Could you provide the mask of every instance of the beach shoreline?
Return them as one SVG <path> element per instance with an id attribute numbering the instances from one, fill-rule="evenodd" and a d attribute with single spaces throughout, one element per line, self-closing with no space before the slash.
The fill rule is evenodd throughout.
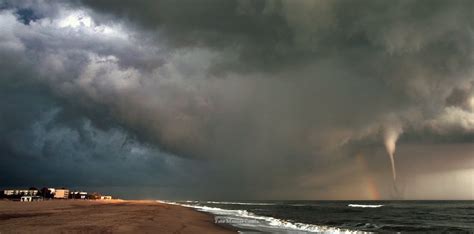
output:
<path id="1" fill-rule="evenodd" d="M 152 200 L 116 200 L 104 201 L 82 200 L 52 200 L 51 201 L 29 202 L 0 201 L 0 233 L 34 232 L 38 233 L 53 232 L 110 232 L 115 233 L 136 232 L 187 233 L 234 233 L 238 231 L 231 226 L 216 224 L 212 214 L 197 211 L 191 208 L 162 203 Z"/>

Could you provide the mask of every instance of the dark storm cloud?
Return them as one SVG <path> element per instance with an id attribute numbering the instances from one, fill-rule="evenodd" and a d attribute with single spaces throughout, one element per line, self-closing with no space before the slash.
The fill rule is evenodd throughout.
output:
<path id="1" fill-rule="evenodd" d="M 244 74 L 236 79 L 252 79 L 250 86 L 257 87 L 253 95 L 270 109 L 279 109 L 270 106 L 283 104 L 282 112 L 298 112 L 297 116 L 288 116 L 285 122 L 302 122 L 304 129 L 311 125 L 346 125 L 350 128 L 362 127 L 369 131 L 374 122 L 404 121 L 405 128 L 419 128 L 418 124 L 424 120 L 434 118 L 443 111 L 445 102 L 452 90 L 467 85 L 470 79 L 472 43 L 470 1 L 403 1 L 391 4 L 375 1 L 352 2 L 348 1 L 201 1 L 144 1 L 139 4 L 104 0 L 106 1 L 81 1 L 100 12 L 115 15 L 120 19 L 135 23 L 160 36 L 157 43 L 164 43 L 175 48 L 190 48 L 228 49 L 224 53 L 236 58 L 228 61 L 217 61 L 209 66 L 208 77 L 225 77 L 229 74 Z M 262 86 L 268 87 L 268 93 L 257 85 L 261 79 Z M 271 115 L 282 117 L 282 113 L 272 113 Z M 250 75 L 241 69 L 253 71 Z M 352 105 L 346 104 L 349 99 Z M 258 101 L 249 107 L 256 106 Z"/>
<path id="2" fill-rule="evenodd" d="M 145 170 L 132 181 L 148 180 L 154 175 L 186 175 L 175 181 L 190 190 L 198 187 L 217 197 L 260 197 L 268 189 L 278 196 L 283 194 L 280 187 L 289 186 L 296 192 L 304 187 L 300 180 L 310 178 L 320 190 L 332 190 L 331 184 L 356 175 L 351 163 L 356 154 L 386 145 L 390 153 L 401 133 L 401 142 L 417 142 L 435 138 L 440 141 L 456 141 L 470 138 L 474 130 L 474 100 L 472 96 L 472 1 L 286 1 L 282 0 L 200 1 L 140 1 L 84 0 L 75 2 L 47 1 L 9 1 L 0 15 L 0 54 L 6 59 L 2 61 L 2 85 L 9 95 L 17 95 L 25 83 L 34 83 L 46 91 L 42 93 L 29 86 L 23 98 L 34 103 L 51 98 L 57 101 L 32 115 L 22 114 L 22 108 L 9 111 L 28 119 L 18 123 L 18 127 L 30 126 L 44 118 L 40 113 L 54 113 L 45 123 L 51 130 L 31 138 L 32 129 L 26 128 L 14 142 L 23 142 L 46 138 L 69 139 L 67 143 L 44 144 L 43 148 L 25 147 L 2 143 L 5 152 L 23 155 L 33 152 L 47 151 L 57 159 L 72 152 L 74 160 L 91 157 L 111 162 L 109 173 L 127 169 L 118 158 L 131 153 L 124 138 L 134 140 L 159 162 L 163 153 L 152 153 L 157 149 L 181 157 L 171 160 L 197 166 L 193 168 L 165 165 L 153 173 Z M 389 167 L 382 165 L 387 170 L 379 170 L 377 175 L 388 175 Z M 137 167 L 153 165 L 137 159 Z M 117 181 L 131 181 L 120 176 Z M 117 139 L 108 143 L 104 138 Z"/>
<path id="3" fill-rule="evenodd" d="M 4 82 L 0 88 L 0 105 L 2 109 L 0 117 L 0 174 L 2 178 L 1 187 L 34 186 L 67 186 L 73 188 L 87 188 L 91 186 L 124 186 L 131 184 L 165 187 L 174 181 L 179 181 L 181 176 L 186 173 L 175 174 L 175 168 L 183 169 L 189 167 L 189 163 L 159 151 L 154 147 L 139 143 L 133 136 L 125 132 L 114 123 L 108 123 L 105 128 L 100 129 L 93 125 L 84 112 L 80 113 L 80 108 L 73 109 L 62 100 L 53 95 L 47 88 L 38 83 L 20 82 L 10 79 L 3 74 L 2 78 Z M 129 196 L 135 194 L 123 191 L 116 191 L 116 195 Z M 67 112 L 72 112 L 80 115 L 71 116 Z M 161 196 L 168 195 L 160 191 Z"/>

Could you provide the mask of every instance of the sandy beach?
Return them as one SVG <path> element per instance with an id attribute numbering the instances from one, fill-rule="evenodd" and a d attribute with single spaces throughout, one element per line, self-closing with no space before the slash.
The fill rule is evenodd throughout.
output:
<path id="1" fill-rule="evenodd" d="M 110 201 L 54 200 L 55 201 L 27 202 L 0 201 L 0 233 L 17 233 L 32 232 L 39 233 L 54 232 L 96 232 L 119 233 L 137 232 L 154 233 L 158 232 L 163 233 L 234 233 L 236 231 L 216 225 L 211 215 L 193 210 L 189 208 L 159 203 L 154 201 L 120 201 L 114 200 Z"/>

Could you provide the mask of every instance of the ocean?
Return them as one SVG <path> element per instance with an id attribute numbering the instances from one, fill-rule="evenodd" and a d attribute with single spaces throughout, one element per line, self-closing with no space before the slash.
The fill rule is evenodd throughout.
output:
<path id="1" fill-rule="evenodd" d="M 213 214 L 216 222 L 233 226 L 245 233 L 254 231 L 288 233 L 325 232 L 330 233 L 347 232 L 345 233 L 385 232 L 474 232 L 474 201 L 178 201 L 169 203 L 182 205 Z"/>

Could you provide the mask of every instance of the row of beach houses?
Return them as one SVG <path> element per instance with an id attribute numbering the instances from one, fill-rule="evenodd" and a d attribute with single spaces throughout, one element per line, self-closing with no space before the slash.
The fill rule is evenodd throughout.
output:
<path id="1" fill-rule="evenodd" d="M 25 202 L 41 201 L 45 200 L 56 199 L 72 199 L 95 200 L 111 200 L 112 196 L 107 195 L 103 195 L 96 193 L 90 193 L 83 191 L 71 191 L 66 188 L 43 188 L 39 190 L 35 188 L 31 188 L 27 189 L 6 189 L 0 194 L 2 199 Z"/>

